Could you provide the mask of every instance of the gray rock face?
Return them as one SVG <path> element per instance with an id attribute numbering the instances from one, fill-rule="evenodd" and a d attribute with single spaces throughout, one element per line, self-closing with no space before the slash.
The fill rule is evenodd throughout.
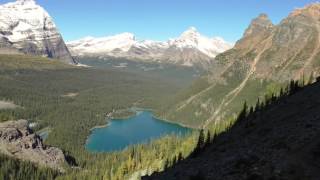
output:
<path id="1" fill-rule="evenodd" d="M 0 124 L 0 152 L 7 155 L 23 160 L 31 161 L 40 165 L 63 171 L 62 165 L 65 163 L 65 158 L 63 153 L 59 148 L 45 146 L 42 142 L 42 139 L 38 135 L 33 133 L 28 127 L 28 121 L 24 120 L 17 121 L 8 121 Z"/>
<path id="2" fill-rule="evenodd" d="M 78 64 L 72 57 L 52 19 L 46 11 L 32 0 L 19 0 L 12 3 L 8 3 L 0 6 L 0 49 L 9 49 L 18 51 L 27 54 L 34 55 L 43 56 L 51 58 L 58 59 L 63 62 L 71 64 Z M 0 51 L 4 53 L 8 51 Z"/>

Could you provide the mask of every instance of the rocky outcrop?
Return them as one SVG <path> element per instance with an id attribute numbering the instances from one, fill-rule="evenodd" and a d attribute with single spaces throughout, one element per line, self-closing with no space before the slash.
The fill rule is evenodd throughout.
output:
<path id="1" fill-rule="evenodd" d="M 58 59 L 63 62 L 71 64 L 77 64 L 70 54 L 53 20 L 46 11 L 33 0 L 18 0 L 15 2 L 0 5 L 0 52 L 4 54 L 7 53 L 11 53 L 16 51 L 22 53 L 33 55 L 43 56 L 51 58 Z"/>
<path id="2" fill-rule="evenodd" d="M 0 124 L 0 152 L 7 155 L 23 160 L 30 161 L 38 164 L 42 166 L 48 167 L 59 170 L 63 172 L 65 170 L 61 167 L 65 162 L 65 158 L 63 152 L 59 149 L 54 147 L 50 147 L 43 144 L 42 139 L 36 134 L 31 131 L 28 126 L 28 121 L 24 120 L 20 120 L 18 121 L 8 121 Z"/>

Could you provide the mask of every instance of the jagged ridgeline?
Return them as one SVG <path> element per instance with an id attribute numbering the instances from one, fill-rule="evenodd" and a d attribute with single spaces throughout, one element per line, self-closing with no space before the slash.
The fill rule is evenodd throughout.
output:
<path id="1" fill-rule="evenodd" d="M 105 60 L 112 59 L 126 59 L 130 61 L 149 62 L 164 64 L 171 64 L 186 67 L 196 67 L 202 69 L 207 69 L 208 65 L 213 61 L 217 54 L 218 54 L 233 47 L 233 44 L 227 42 L 219 37 L 210 38 L 202 35 L 194 27 L 190 27 L 189 29 L 182 33 L 180 37 L 165 41 L 143 40 L 137 40 L 134 34 L 128 33 L 124 33 L 112 36 L 99 38 L 89 37 L 67 43 L 68 46 L 73 56 L 83 59 L 88 59 L 88 57 Z"/>
<path id="2" fill-rule="evenodd" d="M 252 22 L 245 32 L 243 38 L 238 41 L 233 49 L 227 51 L 217 56 L 215 62 L 212 66 L 208 75 L 202 77 L 189 89 L 181 93 L 176 98 L 167 109 L 164 109 L 160 114 L 167 119 L 175 120 L 190 126 L 199 127 L 205 126 L 226 119 L 235 117 L 241 109 L 245 100 L 249 105 L 253 105 L 258 98 L 262 99 L 267 95 L 277 91 L 291 79 L 298 80 L 298 79 L 307 81 L 320 74 L 320 4 L 316 3 L 294 11 L 277 25 L 273 25 L 266 15 L 262 14 L 252 21 Z"/>

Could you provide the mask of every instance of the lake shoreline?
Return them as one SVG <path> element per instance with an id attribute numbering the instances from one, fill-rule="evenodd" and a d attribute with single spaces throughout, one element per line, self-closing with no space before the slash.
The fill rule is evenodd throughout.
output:
<path id="1" fill-rule="evenodd" d="M 158 117 L 154 115 L 152 117 L 158 120 L 166 122 L 172 124 L 178 125 L 182 127 L 192 129 L 198 130 L 201 128 L 192 127 L 182 123 L 169 120 L 164 118 Z"/>
<path id="2" fill-rule="evenodd" d="M 107 124 L 102 125 L 98 125 L 91 128 L 90 131 L 94 131 L 93 130 L 107 127 L 109 124 L 109 122 L 105 123 Z"/>
<path id="3" fill-rule="evenodd" d="M 185 134 L 194 130 L 195 129 L 165 120 L 160 119 L 153 115 L 154 111 L 149 109 L 137 108 L 133 108 L 132 112 L 135 112 L 134 115 L 129 116 L 129 118 L 115 119 L 110 115 L 108 117 L 107 123 L 103 125 L 96 126 L 91 129 L 91 134 L 87 138 L 85 145 L 87 150 L 94 153 L 99 152 L 104 152 L 108 153 L 114 151 L 111 149 L 115 148 L 120 151 L 128 145 L 135 145 L 147 140 L 152 140 L 152 141 L 161 137 L 164 135 L 173 133 L 179 135 L 181 132 L 181 135 Z M 149 128 L 142 130 L 138 127 L 142 127 L 145 126 L 152 127 L 151 129 Z M 96 129 L 100 129 L 102 130 L 93 131 Z M 129 122 L 120 122 L 122 121 L 131 121 Z M 126 133 L 128 130 L 128 134 Z M 129 136 L 127 135 L 132 134 Z"/>
<path id="4" fill-rule="evenodd" d="M 138 112 L 139 111 L 148 111 L 153 113 L 152 117 L 158 120 L 172 124 L 178 125 L 185 128 L 194 129 L 200 129 L 198 128 L 189 126 L 185 124 L 179 122 L 173 121 L 163 118 L 160 117 L 156 115 L 155 114 L 154 116 L 155 112 L 153 109 L 143 108 L 136 108 Z"/>
<path id="5" fill-rule="evenodd" d="M 128 110 L 130 108 L 126 109 L 117 110 L 113 112 L 109 112 L 106 116 L 106 123 L 104 124 L 95 126 L 90 129 L 90 131 L 93 131 L 95 129 L 106 128 L 104 127 L 110 126 L 108 125 L 112 122 L 109 121 L 116 120 L 123 120 L 127 119 L 131 117 L 133 117 L 137 114 L 135 112 L 133 115 L 123 116 L 115 117 L 114 118 L 113 113 L 117 113 L 119 112 Z"/>
<path id="6" fill-rule="evenodd" d="M 126 121 L 126 120 L 135 116 L 136 116 L 139 111 L 146 111 L 151 112 L 153 113 L 152 117 L 160 121 L 166 122 L 171 124 L 178 125 L 185 128 L 194 129 L 199 130 L 201 128 L 193 127 L 189 126 L 180 122 L 173 121 L 154 115 L 154 110 L 147 108 L 143 108 L 133 107 L 131 108 L 125 109 L 124 110 L 128 110 L 130 109 L 130 111 L 134 111 L 135 112 L 131 115 L 125 116 L 113 117 L 111 114 L 115 112 L 110 112 L 108 115 L 109 117 L 106 118 L 107 121 L 106 124 L 100 125 L 95 126 L 90 129 L 90 131 L 93 131 L 95 129 L 105 128 L 105 127 L 109 126 L 111 120 L 119 121 Z M 122 108 L 122 110 L 119 111 L 123 111 L 123 110 Z M 110 116 L 109 115 L 110 113 Z"/>

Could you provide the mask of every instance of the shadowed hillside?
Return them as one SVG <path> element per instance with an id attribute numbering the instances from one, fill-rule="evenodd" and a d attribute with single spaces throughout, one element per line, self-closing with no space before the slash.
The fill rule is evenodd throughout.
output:
<path id="1" fill-rule="evenodd" d="M 319 132 L 320 126 L 320 81 L 302 88 L 291 83 L 289 93 L 282 93 L 282 96 L 278 98 L 274 97 L 263 105 L 258 105 L 254 112 L 252 108 L 248 111 L 242 111 L 239 116 L 238 120 L 233 127 L 215 138 L 209 145 L 190 157 L 177 164 L 173 167 L 168 169 L 163 173 L 158 173 L 143 179 L 181 179 L 185 180 L 190 179 L 214 179 L 218 180 L 263 179 L 319 179 L 320 173 L 320 148 Z"/>

